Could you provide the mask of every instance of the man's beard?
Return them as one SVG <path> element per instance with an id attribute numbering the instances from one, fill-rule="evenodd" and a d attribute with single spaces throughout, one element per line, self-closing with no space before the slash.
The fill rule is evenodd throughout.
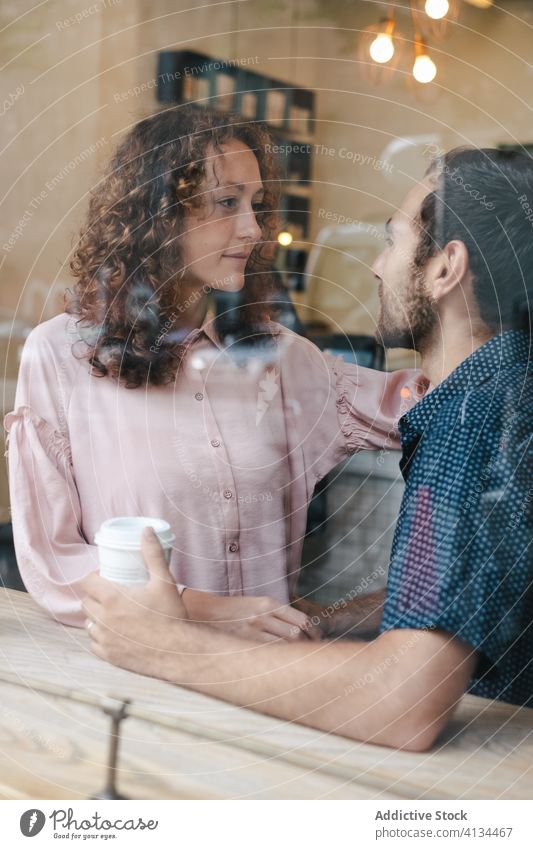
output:
<path id="1" fill-rule="evenodd" d="M 438 320 L 433 300 L 426 290 L 424 274 L 418 267 L 412 265 L 409 272 L 409 277 L 404 289 L 396 294 L 388 295 L 391 304 L 387 303 L 387 292 L 383 290 L 381 300 L 381 307 L 376 336 L 379 342 L 386 348 L 408 348 L 423 353 L 430 342 Z"/>

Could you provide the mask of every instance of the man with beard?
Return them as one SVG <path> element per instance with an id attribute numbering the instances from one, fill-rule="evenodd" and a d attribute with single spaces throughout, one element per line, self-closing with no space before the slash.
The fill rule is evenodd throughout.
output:
<path id="1" fill-rule="evenodd" d="M 457 149 L 435 162 L 387 223 L 387 245 L 374 264 L 381 302 L 379 332 L 386 346 L 412 347 L 421 353 L 423 371 L 434 388 L 399 421 L 402 449 L 401 471 L 407 483 L 395 532 L 384 604 L 371 604 L 371 616 L 380 620 L 378 637 L 368 642 L 345 640 L 258 645 L 187 621 L 156 537 L 147 529 L 143 544 L 152 579 L 144 590 L 122 591 L 93 574 L 87 579 L 85 609 L 96 655 L 128 669 L 155 676 L 275 716 L 355 739 L 421 752 L 432 745 L 464 692 L 533 707 L 533 509 L 533 389 L 530 318 L 515 326 L 515 302 L 526 303 L 533 260 L 533 232 L 524 207 L 533 200 L 533 165 L 529 157 L 497 151 Z"/>

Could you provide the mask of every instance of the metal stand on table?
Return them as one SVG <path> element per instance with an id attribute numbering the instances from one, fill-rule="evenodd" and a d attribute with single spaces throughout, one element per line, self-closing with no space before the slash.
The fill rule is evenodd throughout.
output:
<path id="1" fill-rule="evenodd" d="M 107 782 L 100 794 L 90 797 L 95 800 L 123 800 L 128 798 L 118 794 L 116 786 L 118 766 L 118 753 L 119 745 L 120 725 L 123 719 L 127 718 L 127 710 L 130 700 L 120 701 L 111 700 L 102 707 L 104 713 L 111 717 L 111 735 L 108 762 Z"/>

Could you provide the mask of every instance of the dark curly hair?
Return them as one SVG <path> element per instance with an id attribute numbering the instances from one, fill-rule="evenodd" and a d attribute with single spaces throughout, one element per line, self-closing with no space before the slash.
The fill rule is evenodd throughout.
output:
<path id="1" fill-rule="evenodd" d="M 247 262 L 244 287 L 231 326 L 239 326 L 239 336 L 250 345 L 273 341 L 268 303 L 276 232 L 278 228 L 279 174 L 270 147 L 271 137 L 263 126 L 244 121 L 241 117 L 183 105 L 159 112 L 137 123 L 120 144 L 104 176 L 91 193 L 87 222 L 80 234 L 70 266 L 77 283 L 66 297 L 66 311 L 77 316 L 82 327 L 91 330 L 85 355 L 97 375 L 119 379 L 132 389 L 146 382 L 157 386 L 174 380 L 183 356 L 183 348 L 172 339 L 171 329 L 176 311 L 176 277 L 182 265 L 180 239 L 187 211 L 204 205 L 201 187 L 205 177 L 204 162 L 209 144 L 217 150 L 231 139 L 240 140 L 254 151 L 266 193 L 257 218 L 263 234 Z M 224 342 L 224 328 L 220 330 Z"/>
<path id="2" fill-rule="evenodd" d="M 473 290 L 481 321 L 493 332 L 498 333 L 516 326 L 516 311 L 519 304 L 527 300 L 527 290 L 531 291 L 533 284 L 533 158 L 520 152 L 487 148 L 483 149 L 459 147 L 435 158 L 425 173 L 435 178 L 435 187 L 423 200 L 419 214 L 419 241 L 414 260 L 417 269 L 423 269 L 430 258 L 450 241 L 457 239 L 464 243 L 468 251 L 469 267 L 473 277 Z"/>

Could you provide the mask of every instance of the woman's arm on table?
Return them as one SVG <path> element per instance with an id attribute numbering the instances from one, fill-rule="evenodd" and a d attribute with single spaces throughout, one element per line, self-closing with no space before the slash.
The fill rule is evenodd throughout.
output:
<path id="1" fill-rule="evenodd" d="M 85 615 L 94 623 L 90 630 L 92 651 L 100 658 L 137 673 L 150 675 L 269 715 L 354 739 L 415 751 L 428 749 L 446 724 L 469 681 L 476 662 L 475 652 L 467 645 L 443 631 L 390 630 L 371 642 L 282 642 L 260 645 L 186 620 L 184 607 L 176 590 L 171 606 L 167 583 L 171 578 L 158 540 L 149 530 L 144 536 L 143 551 L 152 578 L 146 588 L 126 591 L 93 574 L 86 579 Z"/>
<path id="2" fill-rule="evenodd" d="M 315 629 L 325 638 L 352 637 L 369 638 L 375 636 L 379 629 L 382 617 L 386 590 L 381 589 L 349 600 L 342 599 L 329 603 L 320 604 L 304 598 L 298 597 L 293 600 L 292 604 L 298 610 L 306 614 L 313 629 Z"/>
<path id="3" fill-rule="evenodd" d="M 282 603 L 271 597 L 238 596 L 224 597 L 186 587 L 181 596 L 189 619 L 223 630 L 245 639 L 262 642 L 268 642 L 281 639 L 291 641 L 299 639 L 320 639 L 320 632 L 315 628 L 304 611 Z"/>

